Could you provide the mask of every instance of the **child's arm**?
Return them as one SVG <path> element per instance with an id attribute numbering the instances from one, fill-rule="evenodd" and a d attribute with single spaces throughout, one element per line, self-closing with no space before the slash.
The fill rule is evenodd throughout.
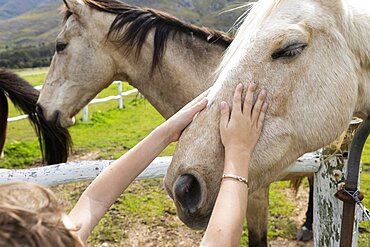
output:
<path id="1" fill-rule="evenodd" d="M 139 174 L 172 142 L 178 140 L 182 132 L 193 119 L 195 115 L 207 105 L 207 98 L 206 100 L 207 91 L 192 101 L 167 121 L 158 127 L 148 136 L 133 148 L 104 170 L 88 187 L 83 193 L 76 205 L 72 210 L 69 215 L 76 226 L 80 228 L 78 234 L 82 241 L 86 241 L 91 232 L 96 225 L 115 201 Z"/>
<path id="2" fill-rule="evenodd" d="M 251 84 L 248 89 L 244 103 L 242 100 L 242 95 L 243 87 L 240 83 L 236 89 L 233 101 L 233 108 L 230 117 L 230 110 L 226 102 L 221 102 L 221 111 L 220 130 L 222 142 L 225 148 L 225 159 L 224 174 L 230 174 L 243 177 L 248 179 L 248 168 L 252 153 L 260 135 L 268 103 L 264 103 L 266 96 L 266 91 L 262 90 L 255 105 L 253 107 L 253 98 L 256 88 L 256 84 Z M 247 207 L 248 185 L 233 178 L 223 178 L 220 189 L 213 212 L 201 245 L 204 246 L 239 246 L 243 227 L 243 223 Z"/>

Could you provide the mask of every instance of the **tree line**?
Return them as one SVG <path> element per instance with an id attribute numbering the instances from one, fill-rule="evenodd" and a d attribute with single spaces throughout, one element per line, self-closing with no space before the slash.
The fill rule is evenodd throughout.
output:
<path id="1" fill-rule="evenodd" d="M 54 44 L 46 44 L 42 43 L 42 44 L 36 46 L 16 47 L 6 47 L 6 49 L 0 52 L 0 68 L 12 68 L 16 69 L 23 68 L 48 67 L 54 54 L 55 49 Z"/>

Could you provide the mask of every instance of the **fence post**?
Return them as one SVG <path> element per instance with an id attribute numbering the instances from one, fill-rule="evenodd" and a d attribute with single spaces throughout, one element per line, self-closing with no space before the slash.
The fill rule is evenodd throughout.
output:
<path id="1" fill-rule="evenodd" d="M 349 145 L 351 141 L 358 124 L 352 124 L 347 133 L 338 142 L 326 147 L 321 150 L 321 166 L 319 170 L 314 176 L 314 219 L 313 223 L 314 237 L 314 246 L 321 247 L 321 246 L 330 247 L 335 247 L 339 246 L 342 217 L 342 211 L 343 205 L 342 201 L 338 200 L 334 195 L 342 184 L 347 167 Z M 355 222 L 352 247 L 357 247 L 358 237 L 358 225 L 361 217 L 356 217 Z M 356 207 L 356 216 L 359 216 L 358 211 Z M 338 148 L 341 150 L 338 152 Z"/>
<path id="2" fill-rule="evenodd" d="M 119 109 L 123 109 L 123 103 L 122 88 L 122 81 L 119 81 L 118 87 L 118 91 L 119 99 L 118 98 L 119 104 Z"/>
<path id="3" fill-rule="evenodd" d="M 82 119 L 83 122 L 87 122 L 88 120 L 88 114 L 89 108 L 88 110 L 88 105 L 83 108 Z"/>

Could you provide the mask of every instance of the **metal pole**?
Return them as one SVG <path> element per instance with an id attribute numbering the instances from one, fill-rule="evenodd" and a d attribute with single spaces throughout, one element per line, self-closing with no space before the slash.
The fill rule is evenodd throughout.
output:
<path id="1" fill-rule="evenodd" d="M 347 174 L 345 184 L 345 189 L 348 191 L 356 191 L 358 187 L 358 177 L 360 166 L 360 162 L 363 149 L 364 145 L 370 133 L 370 116 L 367 120 L 362 123 L 356 132 L 351 145 L 349 157 L 348 164 Z M 353 231 L 355 208 L 355 201 L 352 200 L 348 201 L 343 201 L 343 211 L 341 231 L 340 247 L 352 247 L 352 241 Z"/>

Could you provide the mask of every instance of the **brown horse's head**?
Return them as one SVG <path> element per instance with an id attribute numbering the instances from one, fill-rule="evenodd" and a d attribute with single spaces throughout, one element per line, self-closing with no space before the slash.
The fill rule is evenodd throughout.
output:
<path id="1" fill-rule="evenodd" d="M 56 41 L 56 51 L 45 83 L 38 102 L 46 118 L 63 126 L 68 127 L 73 124 L 73 117 L 76 113 L 114 80 L 125 80 L 136 86 L 157 109 L 163 115 L 168 117 L 209 86 L 208 76 L 218 64 L 219 59 L 223 51 L 230 44 L 231 39 L 221 32 L 188 24 L 168 14 L 156 10 L 129 5 L 117 0 L 65 0 L 66 9 L 64 26 Z M 175 89 L 179 94 L 174 96 Z"/>
<path id="2" fill-rule="evenodd" d="M 73 124 L 73 118 L 83 106 L 90 102 L 94 97 L 114 80 L 115 69 L 112 52 L 117 49 L 113 49 L 111 42 L 107 42 L 107 35 L 111 23 L 113 22 L 115 15 L 99 12 L 87 6 L 84 1 L 70 0 L 64 0 L 67 8 L 64 25 L 62 30 L 56 38 L 56 52 L 53 58 L 52 63 L 40 96 L 38 103 L 43 108 L 43 113 L 48 120 L 58 122 L 64 127 L 68 127 Z"/>
<path id="3" fill-rule="evenodd" d="M 370 114 L 370 80 L 369 75 L 370 55 L 368 41 L 370 34 L 370 23 L 369 12 L 357 9 L 354 2 L 350 6 L 339 0 L 309 0 L 305 1 L 287 0 L 260 0 L 253 8 L 241 27 L 235 39 L 223 60 L 216 82 L 209 97 L 210 101 L 208 108 L 200 114 L 184 133 L 179 142 L 171 165 L 165 179 L 165 187 L 174 200 L 180 217 L 189 227 L 200 228 L 206 226 L 218 193 L 223 169 L 224 152 L 219 135 L 219 105 L 222 100 L 231 103 L 233 91 L 238 83 L 258 82 L 259 88 L 266 88 L 269 93 L 268 100 L 270 104 L 263 132 L 254 152 L 249 171 L 250 190 L 251 194 L 259 187 L 267 185 L 279 177 L 288 165 L 304 153 L 319 148 L 337 138 L 346 128 L 353 114 L 359 112 Z"/>

